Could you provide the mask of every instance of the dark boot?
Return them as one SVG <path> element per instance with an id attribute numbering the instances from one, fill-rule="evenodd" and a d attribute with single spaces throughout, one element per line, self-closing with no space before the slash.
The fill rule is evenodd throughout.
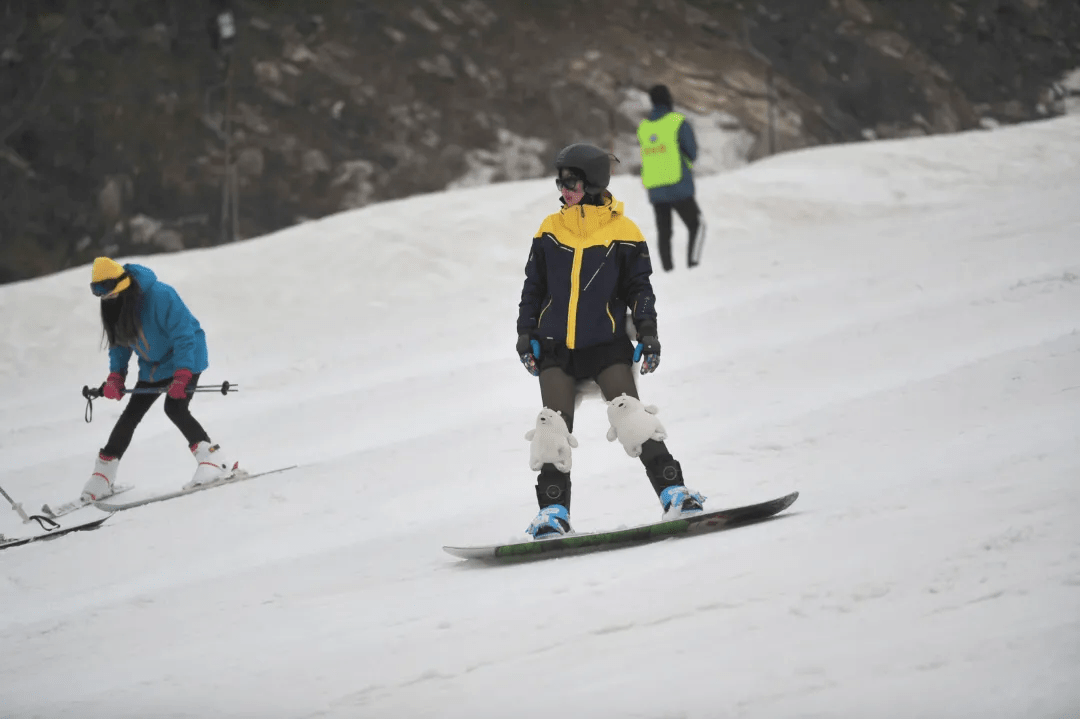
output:
<path id="1" fill-rule="evenodd" d="M 540 512 L 526 531 L 535 539 L 566 534 L 573 531 L 569 522 L 569 513 L 571 484 L 569 474 L 560 471 L 551 464 L 544 464 L 538 476 L 536 491 Z"/>
<path id="2" fill-rule="evenodd" d="M 557 504 L 561 505 L 569 511 L 570 507 L 571 484 L 570 475 L 557 469 L 553 464 L 548 463 L 543 465 L 537 478 L 536 492 L 538 503 L 540 509 Z"/>
<path id="3" fill-rule="evenodd" d="M 680 464 L 669 453 L 656 457 L 646 465 L 647 475 L 662 505 L 663 511 L 663 519 L 668 520 L 703 511 L 704 497 L 685 486 Z"/>
<path id="4" fill-rule="evenodd" d="M 656 457 L 646 464 L 646 473 L 658 498 L 665 488 L 684 484 L 680 463 L 673 459 L 671 454 L 666 453 Z"/>

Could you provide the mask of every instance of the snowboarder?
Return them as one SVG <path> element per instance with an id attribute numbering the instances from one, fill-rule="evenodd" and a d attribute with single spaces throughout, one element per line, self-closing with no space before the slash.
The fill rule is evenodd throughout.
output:
<path id="1" fill-rule="evenodd" d="M 139 378 L 135 389 L 167 389 L 164 412 L 184 435 L 198 466 L 186 489 L 227 477 L 237 466 L 226 460 L 218 445 L 212 444 L 206 432 L 188 410 L 193 395 L 188 390 L 189 385 L 194 389 L 201 374 L 209 366 L 205 333 L 173 287 L 159 281 L 152 269 L 136 264 L 121 265 L 108 257 L 97 257 L 92 266 L 91 292 L 99 298 L 104 340 L 108 345 L 110 372 L 103 388 L 104 397 L 120 401 L 125 393 L 125 381 L 132 352 L 138 353 Z M 107 443 L 99 452 L 92 475 L 85 485 L 82 494 L 83 501 L 100 500 L 113 494 L 118 463 L 129 445 L 137 426 L 158 397 L 158 393 L 134 393 L 113 429 Z"/>
<path id="2" fill-rule="evenodd" d="M 537 423 L 556 424 L 558 432 L 532 432 L 531 443 L 545 441 L 546 447 L 531 447 L 530 458 L 543 457 L 545 450 L 553 455 L 541 465 L 535 490 L 540 511 L 527 530 L 534 539 L 572 532 L 569 517 L 571 488 L 569 451 L 572 445 L 573 416 L 580 380 L 594 380 L 608 403 L 619 401 L 618 411 L 609 411 L 609 438 L 648 437 L 635 429 L 654 420 L 655 408 L 640 404 L 632 368 L 636 354 L 625 321 L 628 311 L 632 316 L 642 358 L 640 373 L 645 374 L 656 370 L 660 356 L 654 295 L 650 280 L 652 270 L 647 245 L 637 225 L 624 215 L 624 205 L 608 192 L 611 155 L 594 145 L 575 143 L 558 152 L 555 165 L 564 208 L 545 219 L 533 239 L 519 306 L 516 352 L 530 374 L 538 377 L 544 409 Z M 661 439 L 648 438 L 635 447 L 626 447 L 628 454 L 639 457 L 662 506 L 665 519 L 702 511 L 703 496 L 685 487 L 681 468 Z M 552 420 L 545 412 L 556 412 L 566 427 Z"/>

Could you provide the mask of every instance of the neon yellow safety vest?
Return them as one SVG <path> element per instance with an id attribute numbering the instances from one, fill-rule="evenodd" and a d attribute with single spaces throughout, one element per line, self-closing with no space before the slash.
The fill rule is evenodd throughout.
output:
<path id="1" fill-rule="evenodd" d="M 656 120 L 645 120 L 639 126 L 637 132 L 642 158 L 642 182 L 647 189 L 677 184 L 682 179 L 683 167 L 682 155 L 678 143 L 678 131 L 685 119 L 682 114 L 671 112 Z"/>

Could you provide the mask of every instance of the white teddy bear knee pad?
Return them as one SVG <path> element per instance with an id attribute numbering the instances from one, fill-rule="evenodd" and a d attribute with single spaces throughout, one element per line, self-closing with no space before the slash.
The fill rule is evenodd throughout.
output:
<path id="1" fill-rule="evenodd" d="M 607 414 L 611 426 L 606 435 L 609 442 L 619 440 L 630 457 L 640 457 L 642 450 L 642 445 L 649 440 L 663 441 L 668 436 L 657 415 L 658 409 L 652 405 L 645 405 L 638 399 L 629 396 L 625 393 L 608 403 Z"/>
<path id="2" fill-rule="evenodd" d="M 530 441 L 530 468 L 535 471 L 540 470 L 545 463 L 553 464 L 560 472 L 569 472 L 571 468 L 571 448 L 578 447 L 578 441 L 569 431 L 566 423 L 560 412 L 545 407 L 537 416 L 535 428 L 525 433 L 525 439 Z"/>

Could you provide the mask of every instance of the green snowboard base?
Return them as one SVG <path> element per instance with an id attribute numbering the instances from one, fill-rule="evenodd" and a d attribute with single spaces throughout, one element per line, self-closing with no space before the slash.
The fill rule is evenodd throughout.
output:
<path id="1" fill-rule="evenodd" d="M 770 518 L 791 506 L 799 496 L 798 491 L 788 495 L 761 503 L 706 512 L 684 518 L 606 532 L 580 533 L 559 536 L 555 538 L 498 545 L 463 547 L 443 546 L 444 551 L 456 557 L 493 563 L 535 560 L 618 548 L 647 543 L 682 535 L 707 533 L 745 525 Z"/>

